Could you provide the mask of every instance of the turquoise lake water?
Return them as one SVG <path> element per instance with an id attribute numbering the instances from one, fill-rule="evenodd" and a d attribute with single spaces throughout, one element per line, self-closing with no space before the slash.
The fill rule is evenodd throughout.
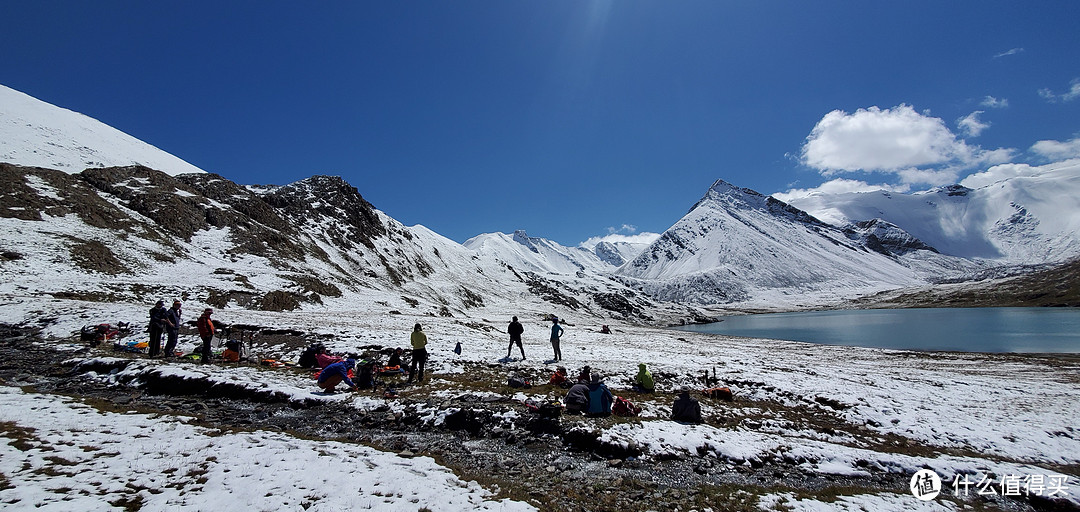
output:
<path id="1" fill-rule="evenodd" d="M 1042 353 L 1080 353 L 1080 308 L 927 308 L 919 309 L 851 310 L 763 314 L 726 317 L 721 322 L 681 327 L 676 329 L 698 332 L 810 342 L 823 344 L 935 351 Z"/>

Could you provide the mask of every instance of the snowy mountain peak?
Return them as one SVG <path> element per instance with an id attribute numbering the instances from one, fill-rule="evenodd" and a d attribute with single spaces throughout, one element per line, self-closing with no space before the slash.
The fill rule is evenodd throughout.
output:
<path id="1" fill-rule="evenodd" d="M 539 254 L 539 250 L 533 240 L 527 234 L 525 230 L 516 230 L 513 234 L 513 241 L 525 246 L 531 251 Z"/>
<path id="2" fill-rule="evenodd" d="M 713 184 L 702 199 L 697 202 L 691 209 L 691 211 L 701 207 L 720 208 L 731 211 L 758 210 L 773 215 L 785 217 L 798 222 L 823 226 L 825 224 L 804 211 L 770 196 L 766 196 L 754 190 L 736 186 L 718 178 Z"/>
<path id="3" fill-rule="evenodd" d="M 8 162 L 26 166 L 56 169 L 69 173 L 80 172 L 88 168 L 120 167 L 138 165 L 162 171 L 170 175 L 206 172 L 201 169 L 173 155 L 85 115 L 44 102 L 0 84 L 0 162 Z"/>

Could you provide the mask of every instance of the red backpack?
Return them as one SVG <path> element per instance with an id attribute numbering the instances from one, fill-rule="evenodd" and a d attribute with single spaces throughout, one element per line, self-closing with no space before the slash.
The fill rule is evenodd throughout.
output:
<path id="1" fill-rule="evenodd" d="M 619 416 L 637 416 L 641 413 L 642 409 L 623 397 L 615 397 L 615 398 L 612 408 L 612 414 Z"/>

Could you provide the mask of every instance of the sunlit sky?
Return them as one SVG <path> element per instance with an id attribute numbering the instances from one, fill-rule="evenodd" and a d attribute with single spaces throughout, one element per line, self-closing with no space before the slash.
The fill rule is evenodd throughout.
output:
<path id="1" fill-rule="evenodd" d="M 961 181 L 965 176 L 1001 164 L 1036 164 L 1080 156 L 1080 2 L 917 1 L 897 2 L 555 1 L 355 2 L 58 2 L 4 2 L 4 47 L 0 54 L 0 83 L 56 105 L 81 112 L 240 184 L 284 184 L 316 174 L 341 175 L 374 205 L 405 224 L 422 224 L 459 242 L 480 233 L 521 229 L 569 245 L 606 233 L 661 232 L 678 220 L 717 178 L 767 194 L 824 187 L 855 189 L 871 184 L 912 191 Z"/>

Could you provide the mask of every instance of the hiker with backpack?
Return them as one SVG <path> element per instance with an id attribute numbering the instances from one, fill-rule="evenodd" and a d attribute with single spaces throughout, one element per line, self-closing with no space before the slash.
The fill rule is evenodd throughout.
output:
<path id="1" fill-rule="evenodd" d="M 700 402 L 690 396 L 690 387 L 683 385 L 677 397 L 673 404 L 671 419 L 675 421 L 690 423 L 702 423 L 703 421 L 701 414 Z"/>
<path id="2" fill-rule="evenodd" d="M 165 320 L 166 310 L 163 300 L 158 300 L 153 308 L 149 309 L 149 315 L 150 319 L 149 326 L 149 338 L 150 336 L 148 356 L 152 358 L 157 357 L 161 351 L 161 341 L 165 328 Z"/>
<path id="3" fill-rule="evenodd" d="M 175 356 L 175 350 L 178 340 L 178 333 L 181 323 L 182 314 L 181 307 L 181 302 L 177 300 L 173 302 L 172 307 L 166 311 L 165 318 L 165 328 L 167 336 L 167 340 L 164 352 L 164 357 L 171 358 Z"/>
<path id="4" fill-rule="evenodd" d="M 355 360 L 351 359 L 346 360 L 332 364 L 322 370 L 319 374 L 317 381 L 317 385 L 327 393 L 336 393 L 335 386 L 343 382 L 353 391 L 357 391 L 358 387 L 349 377 L 348 372 L 354 368 L 355 364 Z"/>
<path id="5" fill-rule="evenodd" d="M 635 391 L 642 393 L 652 393 L 655 388 L 655 382 L 651 374 L 648 370 L 645 363 L 640 363 L 638 373 L 635 377 L 635 381 L 632 388 Z"/>
<path id="6" fill-rule="evenodd" d="M 564 332 L 564 329 L 559 324 L 559 319 L 554 316 L 550 339 L 554 353 L 554 361 L 561 361 L 562 358 L 560 344 L 560 339 Z"/>
<path id="7" fill-rule="evenodd" d="M 524 330 L 522 324 L 518 322 L 518 317 L 514 316 L 513 315 L 512 320 L 508 326 L 507 331 L 510 337 L 510 343 L 508 347 L 508 352 L 506 358 L 509 359 L 514 345 L 516 343 L 522 355 L 522 360 L 526 359 L 522 343 L 522 334 Z"/>
<path id="8" fill-rule="evenodd" d="M 607 416 L 611 414 L 612 403 L 614 399 L 612 394 L 605 384 L 602 382 L 599 374 L 593 373 L 587 387 L 588 391 L 588 407 L 586 413 L 590 416 Z"/>
<path id="9" fill-rule="evenodd" d="M 422 382 L 426 362 L 428 357 L 428 353 L 426 349 L 427 341 L 426 334 L 423 332 L 420 324 L 416 323 L 410 337 L 410 342 L 413 348 L 412 353 L 412 358 L 410 364 L 410 372 L 407 382 L 411 383 L 415 378 L 418 382 Z"/>
<path id="10" fill-rule="evenodd" d="M 202 340 L 201 355 L 201 364 L 209 364 L 212 356 L 211 349 L 211 344 L 215 331 L 215 326 L 213 321 L 210 317 L 213 312 L 212 308 L 206 308 L 201 316 L 197 319 L 197 327 Z"/>

